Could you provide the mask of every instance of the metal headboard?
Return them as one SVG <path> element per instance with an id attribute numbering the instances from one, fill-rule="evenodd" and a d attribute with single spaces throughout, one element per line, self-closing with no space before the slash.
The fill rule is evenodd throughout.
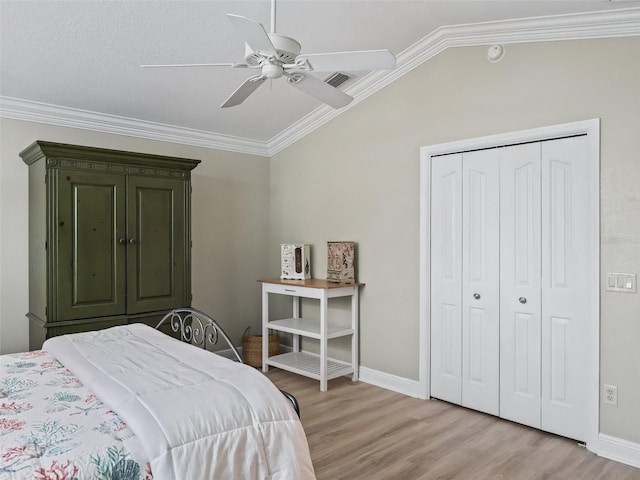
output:
<path id="1" fill-rule="evenodd" d="M 217 344 L 220 337 L 222 337 L 240 364 L 245 362 L 236 347 L 228 336 L 216 321 L 206 314 L 198 310 L 190 308 L 180 308 L 168 312 L 160 321 L 155 328 L 158 329 L 165 323 L 169 323 L 173 332 L 180 333 L 180 340 L 181 340 L 206 350 L 211 347 Z"/>
<path id="2" fill-rule="evenodd" d="M 202 348 L 206 350 L 210 347 L 216 345 L 221 337 L 226 343 L 239 363 L 244 363 L 243 359 L 235 345 L 217 322 L 208 315 L 201 311 L 191 308 L 180 308 L 169 311 L 154 328 L 158 329 L 168 323 L 174 333 L 180 333 L 180 340 Z M 279 391 L 291 402 L 299 418 L 300 410 L 298 401 L 293 395 L 283 390 Z"/>

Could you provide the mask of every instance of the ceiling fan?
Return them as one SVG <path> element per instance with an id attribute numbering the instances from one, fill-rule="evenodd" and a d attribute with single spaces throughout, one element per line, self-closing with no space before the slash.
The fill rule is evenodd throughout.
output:
<path id="1" fill-rule="evenodd" d="M 245 42 L 245 63 L 214 63 L 151 65 L 140 65 L 143 68 L 184 67 L 213 67 L 222 66 L 226 67 L 256 69 L 259 73 L 249 78 L 229 96 L 220 107 L 225 108 L 241 104 L 268 79 L 285 78 L 288 84 L 336 109 L 348 105 L 354 98 L 308 73 L 312 72 L 387 70 L 395 69 L 396 57 L 389 50 L 373 50 L 307 54 L 301 54 L 301 44 L 294 39 L 275 33 L 275 0 L 271 2 L 271 33 L 267 33 L 262 24 L 242 16 L 227 13 L 228 19 Z"/>

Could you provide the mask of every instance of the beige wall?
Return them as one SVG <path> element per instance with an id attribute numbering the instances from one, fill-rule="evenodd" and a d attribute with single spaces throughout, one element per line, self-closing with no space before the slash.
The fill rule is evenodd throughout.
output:
<path id="1" fill-rule="evenodd" d="M 279 242 L 298 241 L 312 244 L 312 267 L 315 277 L 322 277 L 326 269 L 326 240 L 355 240 L 358 244 L 359 280 L 366 283 L 361 295 L 361 365 L 411 379 L 418 379 L 419 235 L 419 146 L 601 117 L 601 213 L 602 217 L 601 272 L 640 272 L 640 67 L 640 38 L 509 45 L 504 60 L 493 65 L 486 60 L 486 47 L 458 48 L 447 50 L 274 157 L 271 162 L 270 269 L 276 272 Z M 640 377 L 636 371 L 640 361 L 640 295 L 601 292 L 601 383 L 611 383 L 619 387 L 619 407 L 601 406 L 601 432 L 640 443 Z"/>
<path id="2" fill-rule="evenodd" d="M 10 120 L 0 120 L 0 353 L 27 349 L 27 181 L 26 167 L 18 156 L 19 150 L 38 139 L 196 158 L 204 161 L 193 173 L 193 279 L 194 305 L 218 317 L 237 342 L 245 325 L 259 326 L 260 296 L 256 278 L 278 275 L 280 242 L 304 242 L 312 244 L 313 276 L 322 278 L 326 270 L 326 240 L 355 240 L 358 244 L 358 279 L 366 283 L 361 295 L 361 362 L 365 367 L 412 379 L 418 379 L 419 146 L 599 117 L 602 121 L 601 157 L 602 271 L 640 273 L 640 88 L 639 38 L 508 46 L 505 60 L 493 65 L 485 60 L 485 47 L 449 49 L 271 159 L 231 153 Z M 619 407 L 601 407 L 602 432 L 640 443 L 640 379 L 636 370 L 640 362 L 640 295 L 602 293 L 602 333 L 601 382 L 619 386 Z M 333 312 L 339 320 L 346 318 L 347 307 L 339 302 Z M 337 343 L 335 355 L 345 355 L 346 345 Z"/>
<path id="3" fill-rule="evenodd" d="M 28 323 L 25 315 L 28 310 L 28 214 L 27 167 L 18 155 L 21 150 L 36 140 L 43 140 L 200 159 L 202 163 L 192 172 L 192 230 L 193 244 L 192 279 L 193 305 L 217 318 L 235 342 L 239 342 L 246 326 L 252 325 L 255 332 L 259 328 L 261 315 L 260 289 L 255 279 L 265 276 L 266 268 L 265 254 L 268 214 L 269 162 L 267 158 L 67 128 L 5 119 L 0 120 L 0 354 L 28 350 Z"/>

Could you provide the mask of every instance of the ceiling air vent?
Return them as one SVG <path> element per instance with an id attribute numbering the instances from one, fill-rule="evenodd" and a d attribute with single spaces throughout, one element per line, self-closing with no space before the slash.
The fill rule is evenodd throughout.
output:
<path id="1" fill-rule="evenodd" d="M 354 77 L 344 73 L 339 72 L 335 72 L 323 80 L 326 83 L 336 88 L 343 84 L 345 82 Z"/>

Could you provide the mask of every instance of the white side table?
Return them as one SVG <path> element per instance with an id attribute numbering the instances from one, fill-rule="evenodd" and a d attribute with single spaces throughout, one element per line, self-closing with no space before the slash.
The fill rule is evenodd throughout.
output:
<path id="1" fill-rule="evenodd" d="M 315 379 L 320 381 L 320 390 L 324 392 L 327 388 L 327 380 L 351 374 L 355 382 L 358 378 L 359 287 L 365 285 L 360 283 L 352 284 L 341 284 L 319 279 L 294 280 L 268 279 L 258 281 L 262 283 L 262 301 L 263 371 L 267 373 L 269 365 L 276 367 Z M 351 324 L 348 328 L 332 325 L 328 320 L 328 299 L 338 297 L 351 297 Z M 293 314 L 291 318 L 269 320 L 269 294 L 287 295 L 293 298 Z M 268 338 L 269 330 L 273 330 L 293 334 L 293 351 L 270 357 L 268 355 Z M 351 362 L 345 362 L 327 357 L 328 339 L 351 335 Z M 320 320 L 300 318 L 300 298 L 318 299 L 320 303 Z M 320 356 L 300 351 L 300 336 L 318 339 L 320 343 Z"/>

